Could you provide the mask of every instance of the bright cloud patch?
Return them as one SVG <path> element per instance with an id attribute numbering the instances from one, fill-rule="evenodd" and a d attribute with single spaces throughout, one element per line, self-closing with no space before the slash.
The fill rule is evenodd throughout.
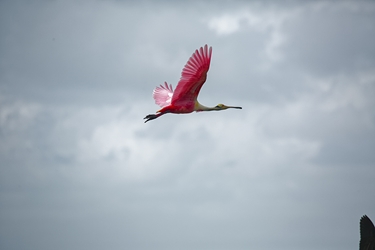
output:
<path id="1" fill-rule="evenodd" d="M 285 21 L 291 19 L 295 15 L 295 11 L 281 12 L 277 12 L 271 11 L 267 12 L 251 10 L 230 14 L 224 14 L 220 16 L 211 18 L 208 22 L 208 27 L 214 31 L 220 36 L 224 36 L 231 35 L 237 32 L 248 32 L 255 37 L 258 33 L 267 35 L 267 39 L 264 43 L 264 54 L 270 61 L 275 62 L 282 59 L 281 53 L 278 49 L 283 43 L 285 40 L 285 35 L 282 30 L 282 26 Z M 267 65 L 263 66 L 267 68 Z"/>

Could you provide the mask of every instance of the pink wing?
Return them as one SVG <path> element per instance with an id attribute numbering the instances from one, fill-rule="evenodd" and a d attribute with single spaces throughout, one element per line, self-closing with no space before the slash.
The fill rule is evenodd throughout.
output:
<path id="1" fill-rule="evenodd" d="M 202 86 L 206 80 L 208 70 L 209 70 L 212 52 L 212 47 L 208 48 L 207 44 L 198 50 L 192 55 L 183 69 L 181 77 L 179 82 L 176 88 L 172 98 L 172 103 L 181 102 L 192 102 L 196 100 L 200 90 Z"/>
<path id="2" fill-rule="evenodd" d="M 172 85 L 169 85 L 169 87 L 166 81 L 164 84 L 166 86 L 160 85 L 160 87 L 156 87 L 153 92 L 153 97 L 155 101 L 156 104 L 162 107 L 169 105 L 171 102 L 171 101 L 173 94 L 173 90 Z"/>

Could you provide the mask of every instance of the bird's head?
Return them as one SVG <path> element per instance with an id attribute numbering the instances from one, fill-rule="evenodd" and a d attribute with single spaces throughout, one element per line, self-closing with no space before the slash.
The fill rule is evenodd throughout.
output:
<path id="1" fill-rule="evenodd" d="M 234 106 L 227 106 L 223 104 L 219 104 L 215 106 L 215 110 L 223 110 L 231 108 L 238 109 L 242 109 L 242 107 Z"/>

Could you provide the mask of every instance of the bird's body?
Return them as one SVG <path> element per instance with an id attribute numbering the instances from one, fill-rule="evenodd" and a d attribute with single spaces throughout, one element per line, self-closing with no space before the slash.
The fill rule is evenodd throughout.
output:
<path id="1" fill-rule="evenodd" d="M 155 119 L 164 114 L 171 113 L 179 114 L 204 111 L 223 110 L 230 108 L 242 109 L 240 107 L 228 106 L 220 104 L 214 107 L 207 107 L 200 104 L 197 99 L 200 90 L 206 80 L 210 64 L 212 52 L 212 48 L 206 45 L 198 50 L 192 55 L 183 69 L 180 80 L 174 92 L 172 86 L 166 83 L 155 88 L 153 92 L 153 98 L 155 99 L 155 103 L 163 107 L 154 114 L 147 115 L 144 119 L 146 119 L 145 122 Z"/>

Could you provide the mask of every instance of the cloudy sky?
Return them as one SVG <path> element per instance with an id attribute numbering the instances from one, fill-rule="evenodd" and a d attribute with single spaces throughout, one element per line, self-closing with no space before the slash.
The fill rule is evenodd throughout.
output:
<path id="1" fill-rule="evenodd" d="M 0 1 L 0 249 L 136 249 L 228 250 L 259 249 L 359 249 L 359 218 L 365 213 L 375 222 L 375 1 L 87 1 L 17 1 Z M 144 124 L 143 117 L 158 110 L 152 98 L 152 89 L 165 81 L 174 85 L 178 82 L 182 68 L 194 50 L 206 44 L 213 47 L 212 61 L 207 81 L 200 93 L 199 101 L 208 107 L 219 103 L 242 106 L 242 110 L 174 115 L 169 114 Z"/>

